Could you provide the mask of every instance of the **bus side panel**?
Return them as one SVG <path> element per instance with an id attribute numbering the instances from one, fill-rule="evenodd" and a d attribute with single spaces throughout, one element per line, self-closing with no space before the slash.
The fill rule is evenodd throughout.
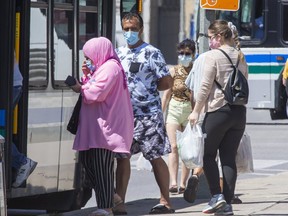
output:
<path id="1" fill-rule="evenodd" d="M 275 81 L 279 76 L 280 71 L 283 67 L 284 63 L 281 59 L 286 59 L 287 57 L 288 51 L 283 48 L 242 48 L 249 68 L 249 78 L 248 76 L 250 90 L 249 94 L 249 102 L 247 107 L 254 108 L 262 108 L 267 109 L 275 107 Z"/>
<path id="2" fill-rule="evenodd" d="M 72 149 L 73 145 L 74 135 L 67 131 L 66 127 L 72 113 L 74 105 L 75 105 L 78 98 L 78 94 L 73 93 L 70 91 L 66 92 L 63 92 L 63 106 L 62 119 L 61 142 L 59 168 L 59 190 L 68 190 L 72 188 L 78 188 L 82 186 L 80 180 L 81 173 L 76 171 L 75 163 L 78 163 L 78 155 L 76 151 Z"/>

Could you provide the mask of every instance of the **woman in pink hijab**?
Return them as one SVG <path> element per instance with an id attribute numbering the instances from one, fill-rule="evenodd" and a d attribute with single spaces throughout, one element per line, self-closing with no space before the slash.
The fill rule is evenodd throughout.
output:
<path id="1" fill-rule="evenodd" d="M 113 215 L 112 211 L 114 190 L 114 153 L 130 153 L 130 149 L 133 135 L 133 113 L 125 76 L 123 69 L 111 43 L 107 38 L 100 37 L 91 39 L 84 44 L 83 52 L 86 59 L 83 63 L 82 68 L 83 71 L 82 86 L 78 81 L 76 85 L 71 87 L 74 91 L 82 93 L 82 102 L 79 120 L 79 124 L 74 142 L 73 149 L 79 151 L 79 157 L 94 188 L 98 207 L 97 211 L 91 213 L 91 216 L 106 215 Z"/>

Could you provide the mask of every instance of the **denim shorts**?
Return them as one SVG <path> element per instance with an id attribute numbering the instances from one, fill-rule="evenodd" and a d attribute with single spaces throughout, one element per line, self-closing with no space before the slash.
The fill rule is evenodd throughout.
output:
<path id="1" fill-rule="evenodd" d="M 171 99 L 168 106 L 167 112 L 166 123 L 173 124 L 181 125 L 182 126 L 186 126 L 188 122 L 188 117 L 191 113 L 192 111 L 191 102 L 189 101 L 178 101 L 172 98 Z"/>
<path id="2" fill-rule="evenodd" d="M 130 150 L 131 154 L 136 154 L 142 152 L 145 159 L 149 160 L 153 160 L 159 158 L 164 155 L 171 153 L 171 146 L 169 141 L 167 135 L 164 123 L 163 115 L 162 111 L 158 113 L 150 116 L 138 116 L 134 118 L 134 133 L 133 142 Z M 122 153 L 117 153 L 115 158 L 128 158 L 130 155 Z"/>

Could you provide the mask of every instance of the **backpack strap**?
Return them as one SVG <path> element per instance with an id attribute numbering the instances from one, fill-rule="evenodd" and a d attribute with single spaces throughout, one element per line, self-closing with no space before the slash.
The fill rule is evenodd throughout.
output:
<path id="1" fill-rule="evenodd" d="M 225 51 L 221 49 L 216 49 L 222 52 L 227 58 L 231 64 L 233 68 L 234 67 L 235 69 L 235 66 L 232 61 L 231 59 Z M 219 89 L 224 93 L 222 94 L 225 94 L 223 88 L 218 81 L 217 82 L 215 78 L 214 81 Z M 239 63 L 239 56 L 238 54 L 237 67 Z"/>
<path id="2" fill-rule="evenodd" d="M 232 65 L 233 66 L 235 67 L 231 59 L 225 51 L 221 49 L 217 49 L 220 51 L 225 55 Z M 237 60 L 237 62 L 238 62 L 238 61 Z"/>
<path id="3" fill-rule="evenodd" d="M 214 81 L 217 86 L 222 92 L 225 96 L 225 92 L 219 82 L 217 82 L 214 78 Z"/>
<path id="4" fill-rule="evenodd" d="M 223 50 L 221 49 L 217 49 L 220 51 L 225 55 L 232 65 L 232 66 L 237 68 L 239 64 L 240 60 L 240 55 L 238 55 L 237 61 L 236 65 L 234 65 L 231 59 L 227 53 Z"/>

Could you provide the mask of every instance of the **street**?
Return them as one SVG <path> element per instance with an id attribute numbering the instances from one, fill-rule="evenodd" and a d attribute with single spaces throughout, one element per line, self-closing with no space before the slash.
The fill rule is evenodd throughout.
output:
<path id="1" fill-rule="evenodd" d="M 274 121 L 270 120 L 269 111 L 255 110 L 251 110 L 247 109 L 247 119 L 246 132 L 250 135 L 252 148 L 254 168 L 254 173 L 239 174 L 237 179 L 235 193 L 244 202 L 241 204 L 233 204 L 234 215 L 243 216 L 264 216 L 281 216 L 288 215 L 288 209 L 287 205 L 288 201 L 288 188 L 287 184 L 288 172 L 288 159 L 287 136 L 288 120 L 280 120 Z M 142 215 L 147 215 L 150 209 L 159 202 L 159 191 L 154 178 L 153 172 L 146 170 L 138 170 L 136 165 L 140 154 L 132 156 L 131 165 L 132 170 L 126 198 L 126 205 L 129 215 L 137 216 Z M 203 215 L 201 211 L 210 199 L 208 188 L 204 175 L 201 175 L 197 194 L 197 198 L 193 204 L 187 203 L 183 198 L 183 194 L 170 196 L 173 207 L 176 211 L 177 216 L 183 215 L 196 216 Z M 81 210 L 60 214 L 61 216 L 87 216 L 96 208 L 95 194 Z M 58 216 L 59 214 L 43 214 L 40 216 Z M 163 158 L 167 161 L 167 156 Z"/>
<path id="2" fill-rule="evenodd" d="M 242 180 L 256 178 L 262 179 L 266 177 L 275 175 L 284 172 L 288 172 L 288 159 L 287 136 L 288 120 L 271 121 L 267 111 L 260 111 L 248 110 L 247 115 L 247 121 L 246 132 L 250 135 L 252 148 L 254 167 L 254 173 L 240 174 L 237 179 Z M 136 164 L 139 154 L 133 156 L 131 160 L 131 167 L 132 169 L 131 176 L 128 188 L 126 201 L 130 202 L 143 199 L 152 198 L 159 198 L 159 190 L 157 186 L 152 172 L 145 170 L 137 170 Z M 209 194 L 206 188 L 200 188 L 198 192 L 198 198 L 208 198 Z M 92 197 L 85 207 L 85 208 L 94 207 L 96 206 L 95 197 Z M 236 194 L 241 192 L 236 190 Z M 167 162 L 167 157 L 164 158 Z M 182 203 L 185 203 L 184 199 Z"/>

